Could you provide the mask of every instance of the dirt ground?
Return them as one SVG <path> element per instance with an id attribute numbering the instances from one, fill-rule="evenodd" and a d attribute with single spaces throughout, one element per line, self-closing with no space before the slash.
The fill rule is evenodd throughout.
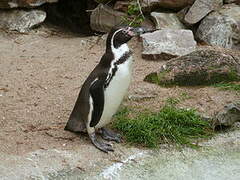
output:
<path id="1" fill-rule="evenodd" d="M 31 32 L 27 34 L 19 34 L 0 31 L 0 124 L 1 128 L 0 135 L 0 153 L 15 155 L 22 155 L 29 152 L 41 149 L 43 150 L 55 148 L 65 150 L 73 149 L 79 146 L 87 149 L 91 144 L 86 135 L 77 135 L 63 130 L 78 94 L 82 83 L 94 67 L 99 61 L 105 49 L 105 38 L 99 38 L 98 36 L 90 37 L 81 37 L 56 31 L 50 28 L 42 27 L 37 30 Z M 163 88 L 156 85 L 147 83 L 143 81 L 144 77 L 149 73 L 158 69 L 164 62 L 161 61 L 157 62 L 142 60 L 141 55 L 141 44 L 136 37 L 129 43 L 134 52 L 135 60 L 134 72 L 131 86 L 127 96 L 132 98 L 124 100 L 124 105 L 136 106 L 140 108 L 146 108 L 155 110 L 160 109 L 168 97 L 180 97 L 183 93 L 189 97 L 181 101 L 179 107 L 196 108 L 198 111 L 207 115 L 212 115 L 225 105 L 239 98 L 239 94 L 231 91 L 221 91 L 212 87 L 181 87 Z M 154 96 L 155 98 L 140 100 L 138 99 L 143 96 Z"/>

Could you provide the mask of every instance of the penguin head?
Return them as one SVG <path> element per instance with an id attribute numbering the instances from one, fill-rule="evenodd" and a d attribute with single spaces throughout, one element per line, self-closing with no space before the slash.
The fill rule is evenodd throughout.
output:
<path id="1" fill-rule="evenodd" d="M 129 26 L 116 26 L 112 28 L 107 38 L 107 47 L 114 46 L 112 47 L 116 48 L 120 47 L 123 44 L 127 43 L 133 37 L 137 35 L 138 35 L 137 29 Z"/>

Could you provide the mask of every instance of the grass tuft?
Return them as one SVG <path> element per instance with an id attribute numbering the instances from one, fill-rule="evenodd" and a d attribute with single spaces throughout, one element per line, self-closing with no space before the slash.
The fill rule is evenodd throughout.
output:
<path id="1" fill-rule="evenodd" d="M 218 84 L 214 84 L 214 87 L 220 88 L 222 90 L 227 90 L 240 91 L 240 84 L 230 83 L 216 83 Z"/>
<path id="2" fill-rule="evenodd" d="M 116 115 L 116 119 L 113 125 L 116 129 L 120 130 L 127 141 L 132 143 L 139 144 L 152 148 L 156 147 L 160 144 L 165 143 L 174 143 L 178 145 L 196 146 L 192 141 L 201 138 L 207 138 L 213 136 L 213 131 L 210 127 L 209 123 L 201 119 L 199 115 L 198 116 L 194 110 L 179 109 L 173 106 L 170 105 L 166 106 L 158 112 L 151 112 L 146 110 L 145 112 L 130 112 L 128 108 L 124 108 Z"/>

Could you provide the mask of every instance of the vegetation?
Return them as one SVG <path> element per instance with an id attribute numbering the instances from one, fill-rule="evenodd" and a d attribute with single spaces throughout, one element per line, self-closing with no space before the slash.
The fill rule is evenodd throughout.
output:
<path id="1" fill-rule="evenodd" d="M 221 89 L 222 90 L 227 90 L 240 91 L 240 84 L 230 83 L 216 83 L 218 84 L 214 84 L 213 86 Z"/>
<path id="2" fill-rule="evenodd" d="M 131 0 L 131 2 L 128 7 L 127 14 L 128 16 L 123 17 L 123 21 L 127 24 L 131 26 L 135 26 L 134 27 L 138 26 L 143 22 L 144 18 L 144 16 L 141 10 L 141 6 L 140 5 L 139 0 Z"/>
<path id="3" fill-rule="evenodd" d="M 141 144 L 148 147 L 156 147 L 162 143 L 173 143 L 177 145 L 186 145 L 192 147 L 196 147 L 197 145 L 193 143 L 193 140 L 197 140 L 200 138 L 207 138 L 213 136 L 213 131 L 210 127 L 209 123 L 201 119 L 199 115 L 193 110 L 179 109 L 175 107 L 170 103 L 170 105 L 167 105 L 158 112 L 151 112 L 147 110 L 143 112 L 131 111 L 126 107 L 121 110 L 116 116 L 116 120 L 113 125 L 116 129 L 120 130 L 127 141 L 131 143 Z M 172 104 L 176 103 L 174 100 Z"/>

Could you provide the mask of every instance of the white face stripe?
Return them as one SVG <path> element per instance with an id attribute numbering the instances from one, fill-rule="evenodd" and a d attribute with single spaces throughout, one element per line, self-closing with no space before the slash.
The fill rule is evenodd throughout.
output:
<path id="1" fill-rule="evenodd" d="M 111 39 L 111 47 L 114 47 L 113 42 L 114 36 L 119 32 L 123 29 L 122 28 L 120 29 L 115 32 L 114 33 Z"/>
<path id="2" fill-rule="evenodd" d="M 92 82 L 90 86 L 92 86 L 92 84 L 93 84 L 99 79 L 97 78 L 93 81 Z"/>
<path id="3" fill-rule="evenodd" d="M 111 48 L 113 53 L 114 59 L 111 63 L 111 66 L 108 72 L 108 75 L 106 79 L 106 81 L 107 83 L 110 78 L 111 78 L 112 74 L 112 70 L 114 67 L 114 63 L 118 61 L 125 53 L 129 52 L 129 49 L 127 43 L 122 44 L 120 47 L 116 48 L 114 47 L 113 40 L 115 35 L 122 30 L 123 30 L 122 28 L 118 30 L 113 34 L 111 41 Z"/>

